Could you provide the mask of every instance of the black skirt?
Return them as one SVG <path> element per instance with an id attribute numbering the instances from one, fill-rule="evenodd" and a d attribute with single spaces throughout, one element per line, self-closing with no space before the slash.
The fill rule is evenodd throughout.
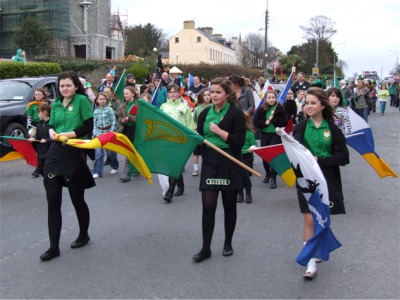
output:
<path id="1" fill-rule="evenodd" d="M 207 147 L 203 146 L 201 150 L 202 160 L 202 165 L 199 191 L 215 190 L 219 191 L 228 190 L 239 190 L 243 189 L 242 177 L 246 171 L 235 163 L 215 150 Z M 237 159 L 241 161 L 240 154 L 235 156 L 235 155 L 231 149 L 222 149 L 226 152 Z"/>
<path id="2" fill-rule="evenodd" d="M 96 185 L 86 161 L 86 155 L 84 150 L 79 148 L 69 146 L 60 142 L 53 141 L 48 152 L 45 162 L 44 171 L 44 178 L 60 175 L 65 179 L 65 186 L 88 189 Z"/>
<path id="3" fill-rule="evenodd" d="M 323 173 L 326 180 L 328 189 L 330 206 L 330 215 L 341 214 L 346 214 L 344 203 L 344 197 L 343 197 L 340 171 L 339 167 L 335 167 L 331 168 L 321 168 L 322 173 Z M 301 213 L 308 213 L 310 212 L 307 201 L 303 194 L 298 189 L 297 191 L 299 204 Z"/>

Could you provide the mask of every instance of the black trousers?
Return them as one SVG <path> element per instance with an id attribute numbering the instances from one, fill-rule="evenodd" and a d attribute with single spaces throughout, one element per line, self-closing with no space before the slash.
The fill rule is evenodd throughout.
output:
<path id="1" fill-rule="evenodd" d="M 45 177 L 44 182 L 48 205 L 48 225 L 50 244 L 50 249 L 55 250 L 59 250 L 59 245 L 62 223 L 61 204 L 62 206 L 62 190 L 65 185 L 68 188 L 72 203 L 75 209 L 79 225 L 80 232 L 78 238 L 83 238 L 87 236 L 90 219 L 89 209 L 85 201 L 84 196 L 85 189 L 83 188 L 69 187 L 68 184 L 62 176 L 56 176 L 52 178 Z"/>

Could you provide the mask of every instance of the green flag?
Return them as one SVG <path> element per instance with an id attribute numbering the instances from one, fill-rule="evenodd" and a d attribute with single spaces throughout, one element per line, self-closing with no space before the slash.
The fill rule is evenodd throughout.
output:
<path id="1" fill-rule="evenodd" d="M 136 125 L 134 142 L 134 146 L 143 158 L 151 172 L 167 175 L 178 179 L 188 159 L 197 145 L 205 139 L 166 114 L 160 109 L 141 99 L 138 99 L 138 110 L 136 120 Z"/>
<path id="2" fill-rule="evenodd" d="M 125 76 L 126 69 L 124 69 L 123 72 L 120 77 L 117 83 L 116 85 L 115 83 L 114 89 L 115 93 L 118 97 L 120 101 L 123 101 L 124 97 L 123 93 L 124 89 L 124 87 L 126 79 L 126 74 Z"/>

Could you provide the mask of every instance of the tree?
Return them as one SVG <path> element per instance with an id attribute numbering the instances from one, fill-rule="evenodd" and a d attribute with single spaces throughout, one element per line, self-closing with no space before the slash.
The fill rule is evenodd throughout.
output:
<path id="1" fill-rule="evenodd" d="M 126 51 L 126 55 L 134 55 L 144 57 L 152 56 L 154 53 L 153 49 L 156 48 L 161 50 L 167 45 L 166 36 L 161 29 L 156 28 L 153 24 L 149 23 L 143 26 L 141 25 L 131 26 L 127 28 L 125 33 L 127 37 Z"/>
<path id="2" fill-rule="evenodd" d="M 43 55 L 47 50 L 50 44 L 52 37 L 50 32 L 43 23 L 40 19 L 29 17 L 22 18 L 16 31 L 14 39 L 19 48 L 24 49 L 28 57 L 33 57 L 37 55 Z"/>
<path id="3" fill-rule="evenodd" d="M 248 33 L 244 39 L 238 52 L 238 57 L 239 61 L 243 66 L 255 68 L 262 68 L 262 54 L 264 51 L 264 41 L 261 35 L 253 33 Z"/>
<path id="4" fill-rule="evenodd" d="M 305 35 L 303 37 L 308 41 L 312 40 L 316 40 L 319 42 L 324 41 L 328 41 L 333 35 L 337 33 L 337 32 L 338 31 L 333 28 L 335 24 L 331 19 L 325 16 L 317 16 L 315 17 L 310 19 L 308 27 L 302 26 L 299 27 L 304 31 Z"/>

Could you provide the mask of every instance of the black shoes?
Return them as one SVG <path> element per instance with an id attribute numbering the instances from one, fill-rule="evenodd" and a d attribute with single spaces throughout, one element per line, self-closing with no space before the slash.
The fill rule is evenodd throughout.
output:
<path id="1" fill-rule="evenodd" d="M 176 193 L 175 191 L 174 196 L 181 196 L 184 192 L 184 188 L 182 187 L 183 188 L 178 187 Z"/>
<path id="2" fill-rule="evenodd" d="M 271 178 L 271 182 L 270 187 L 272 189 L 276 189 L 277 185 L 276 187 L 276 179 L 275 178 Z"/>
<path id="3" fill-rule="evenodd" d="M 194 262 L 199 263 L 206 259 L 210 258 L 211 256 L 211 251 L 203 253 L 201 250 L 200 252 L 193 256 L 192 258 Z"/>
<path id="4" fill-rule="evenodd" d="M 90 240 L 90 238 L 91 237 L 87 236 L 83 238 L 79 238 L 71 244 L 71 248 L 78 248 L 82 247 L 87 244 Z"/>
<path id="5" fill-rule="evenodd" d="M 167 203 L 170 203 L 172 201 L 173 195 L 173 190 L 168 190 L 164 196 L 163 200 L 164 199 Z"/>
<path id="6" fill-rule="evenodd" d="M 225 245 L 222 253 L 224 257 L 225 256 L 229 256 L 233 255 L 233 249 L 231 245 Z"/>
<path id="7" fill-rule="evenodd" d="M 246 197 L 245 202 L 248 203 L 252 203 L 252 195 L 250 194 L 246 194 Z"/>
<path id="8" fill-rule="evenodd" d="M 54 258 L 59 256 L 60 254 L 60 250 L 50 250 L 50 249 L 48 250 L 41 255 L 40 254 L 40 259 L 43 261 L 48 261 Z"/>
<path id="9" fill-rule="evenodd" d="M 266 175 L 263 181 L 263 183 L 269 183 L 270 179 L 270 176 L 268 175 Z"/>
<path id="10" fill-rule="evenodd" d="M 31 175 L 35 178 L 39 177 L 39 175 L 40 175 L 38 171 L 35 170 Z"/>

